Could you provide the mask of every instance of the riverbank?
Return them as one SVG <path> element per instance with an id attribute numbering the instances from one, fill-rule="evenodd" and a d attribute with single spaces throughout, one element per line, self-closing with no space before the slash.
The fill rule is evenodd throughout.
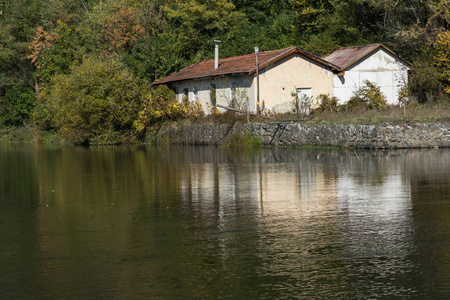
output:
<path id="1" fill-rule="evenodd" d="M 321 147 L 334 147 L 380 149 L 423 148 L 450 148 L 450 124 L 442 123 L 421 123 L 394 125 L 389 124 L 375 125 L 314 124 L 311 125 L 287 122 L 232 124 L 222 124 L 212 123 L 198 124 L 187 121 L 164 124 L 152 137 L 152 141 L 158 144 L 220 145 L 226 140 L 234 135 L 250 135 L 259 140 L 262 146 L 289 146 L 300 147 L 304 146 Z"/>

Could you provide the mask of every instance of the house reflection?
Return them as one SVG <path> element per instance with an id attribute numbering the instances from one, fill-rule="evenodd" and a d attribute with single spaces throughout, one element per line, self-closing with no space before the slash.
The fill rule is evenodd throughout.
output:
<path id="1" fill-rule="evenodd" d="M 253 213 L 264 214 L 289 214 L 298 215 L 299 211 L 303 214 L 313 214 L 325 211 L 337 211 L 337 194 L 336 181 L 330 167 L 320 154 L 314 154 L 298 151 L 292 157 L 292 149 L 265 149 L 261 153 L 248 159 L 241 159 L 235 160 L 225 155 L 218 155 L 219 158 L 206 164 L 193 162 L 186 166 L 182 173 L 181 186 L 184 201 L 196 209 L 199 214 L 214 211 L 223 214 L 226 210 L 230 213 L 238 213 L 243 209 L 251 209 Z"/>

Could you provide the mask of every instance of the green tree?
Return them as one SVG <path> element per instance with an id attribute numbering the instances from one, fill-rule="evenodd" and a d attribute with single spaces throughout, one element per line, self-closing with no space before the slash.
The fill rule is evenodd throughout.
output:
<path id="1" fill-rule="evenodd" d="M 436 54 L 434 58 L 436 64 L 439 69 L 442 81 L 445 87 L 445 92 L 450 94 L 450 30 L 448 30 L 439 34 L 438 35 L 436 48 Z"/>
<path id="2" fill-rule="evenodd" d="M 68 74 L 70 67 L 73 63 L 78 63 L 80 54 L 76 51 L 78 44 L 76 33 L 72 28 L 68 26 L 62 21 L 58 20 L 58 26 L 55 35 L 55 37 L 49 33 L 45 31 L 42 27 L 38 27 L 35 38 L 34 39 L 30 46 L 32 53 L 27 57 L 37 67 L 36 75 L 41 83 L 48 84 L 56 74 Z"/>
<path id="3" fill-rule="evenodd" d="M 114 143 L 126 141 L 132 130 L 142 98 L 146 93 L 146 88 L 137 82 L 130 71 L 116 58 L 110 58 L 100 59 L 94 56 L 90 56 L 85 59 L 82 64 L 73 66 L 70 74 L 60 74 L 55 77 L 55 83 L 44 105 L 53 126 L 58 129 L 62 136 L 69 141 L 79 143 L 89 142 L 94 143 Z"/>
<path id="4" fill-rule="evenodd" d="M 0 97 L 0 126 L 19 126 L 23 125 L 30 120 L 31 113 L 35 105 L 35 94 L 31 88 L 20 86 L 9 86 L 5 88 L 5 95 L 2 97 Z"/>
<path id="5" fill-rule="evenodd" d="M 176 35 L 176 40 L 181 56 L 187 58 L 191 58 L 197 61 L 210 56 L 211 50 L 212 40 L 234 29 L 241 24 L 246 21 L 244 14 L 236 10 L 234 4 L 227 0 L 181 0 L 166 4 L 163 8 L 171 25 L 175 28 L 171 34 Z"/>

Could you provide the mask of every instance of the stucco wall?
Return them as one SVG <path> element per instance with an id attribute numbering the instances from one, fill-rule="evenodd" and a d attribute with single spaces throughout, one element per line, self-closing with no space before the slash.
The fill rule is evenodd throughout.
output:
<path id="1" fill-rule="evenodd" d="M 340 100 L 340 104 L 347 102 L 360 87 L 363 86 L 365 80 L 369 80 L 379 86 L 389 105 L 390 104 L 398 104 L 398 97 L 399 91 L 402 86 L 407 84 L 407 74 L 408 68 L 401 60 L 386 52 L 383 48 L 379 50 L 367 57 L 363 60 L 346 70 L 344 76 L 333 75 L 334 95 Z"/>
<path id="2" fill-rule="evenodd" d="M 292 93 L 296 93 L 297 88 L 311 88 L 314 101 L 319 94 L 333 94 L 333 73 L 321 65 L 297 53 L 296 53 L 269 66 L 260 72 L 260 102 L 273 113 L 280 113 L 287 112 L 292 110 L 292 102 L 293 98 Z M 256 95 L 256 78 L 253 79 L 254 94 Z"/>
<path id="3" fill-rule="evenodd" d="M 294 54 L 262 69 L 259 76 L 260 84 L 260 103 L 272 113 L 282 113 L 291 111 L 293 98 L 292 93 L 296 93 L 296 90 L 300 88 L 311 88 L 314 101 L 319 94 L 333 94 L 333 73 L 321 65 L 309 59 L 298 54 Z M 256 112 L 256 97 L 257 91 L 256 74 L 251 75 L 229 76 L 198 80 L 188 80 L 180 82 L 176 82 L 168 85 L 176 90 L 178 100 L 182 101 L 184 94 L 184 89 L 187 88 L 189 101 L 195 101 L 195 90 L 197 95 L 197 100 L 201 103 L 205 113 L 209 112 L 211 105 L 210 91 L 213 83 L 216 87 L 216 103 L 222 105 L 229 106 L 233 97 L 232 89 L 241 109 L 246 109 L 246 97 L 248 97 L 251 111 Z"/>
<path id="4" fill-rule="evenodd" d="M 242 109 L 246 109 L 246 97 L 249 97 L 250 110 L 255 112 L 255 102 L 251 101 L 254 97 L 252 87 L 251 89 L 253 75 L 245 76 L 221 77 L 198 80 L 188 80 L 180 82 L 176 82 L 168 85 L 176 91 L 178 101 L 182 102 L 184 95 L 184 89 L 188 88 L 188 98 L 190 102 L 197 101 L 202 105 L 202 107 L 206 114 L 210 112 L 212 105 L 210 92 L 214 83 L 216 90 L 216 104 L 227 106 L 229 106 L 233 97 L 232 89 L 234 89 L 234 94 Z M 197 93 L 197 99 L 195 99 L 195 90 Z"/>

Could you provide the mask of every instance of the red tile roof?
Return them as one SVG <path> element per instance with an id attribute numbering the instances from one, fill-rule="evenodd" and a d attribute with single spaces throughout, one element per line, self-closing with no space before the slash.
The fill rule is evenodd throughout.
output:
<path id="1" fill-rule="evenodd" d="M 194 79 L 201 79 L 224 75 L 238 75 L 251 74 L 256 72 L 256 61 L 255 54 L 250 54 L 246 55 L 220 59 L 219 60 L 219 67 L 214 70 L 214 59 L 207 60 L 190 66 L 161 79 L 154 81 L 153 84 L 162 84 L 179 81 Z M 311 59 L 329 68 L 333 71 L 339 71 L 339 67 L 321 58 L 296 47 L 293 46 L 278 50 L 261 52 L 258 54 L 259 70 L 293 53 L 298 53 Z"/>
<path id="2" fill-rule="evenodd" d="M 331 54 L 323 58 L 325 60 L 339 67 L 343 70 L 346 69 L 375 51 L 380 48 L 384 49 L 384 50 L 393 55 L 399 57 L 395 53 L 383 45 L 381 44 L 370 44 L 372 45 L 361 46 L 357 46 L 342 48 L 336 50 Z M 402 60 L 405 63 L 409 65 L 409 63 Z"/>

